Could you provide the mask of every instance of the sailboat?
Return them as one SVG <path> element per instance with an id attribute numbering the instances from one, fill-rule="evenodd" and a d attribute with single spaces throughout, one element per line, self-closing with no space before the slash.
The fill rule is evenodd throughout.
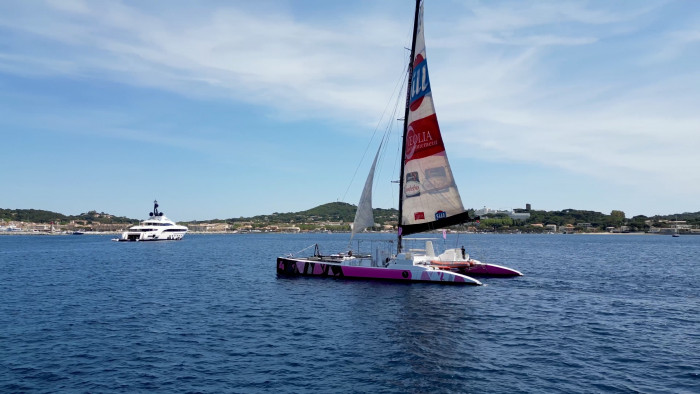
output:
<path id="1" fill-rule="evenodd" d="M 672 237 L 680 237 L 678 225 L 678 221 L 677 216 L 675 220 L 674 230 L 672 234 Z"/>
<path id="2" fill-rule="evenodd" d="M 423 5 L 421 0 L 417 0 L 415 12 L 410 62 L 408 70 L 407 98 L 405 110 L 401 159 L 398 237 L 396 252 L 390 247 L 376 246 L 371 254 L 363 255 L 350 251 L 328 255 L 322 255 L 317 243 L 313 256 L 301 257 L 290 255 L 277 258 L 277 275 L 329 277 L 353 279 L 370 279 L 412 282 L 432 282 L 475 285 L 483 284 L 473 276 L 511 277 L 523 275 L 518 271 L 505 267 L 481 262 L 470 258 L 463 248 L 448 249 L 440 254 L 436 254 L 431 240 L 416 239 L 425 243 L 423 248 L 404 249 L 402 240 L 407 235 L 425 232 L 473 221 L 464 207 L 448 161 L 435 111 L 428 72 L 423 26 Z M 352 228 L 351 239 L 357 233 L 374 224 L 371 201 L 373 179 L 378 156 L 382 147 L 380 143 L 361 196 Z"/>

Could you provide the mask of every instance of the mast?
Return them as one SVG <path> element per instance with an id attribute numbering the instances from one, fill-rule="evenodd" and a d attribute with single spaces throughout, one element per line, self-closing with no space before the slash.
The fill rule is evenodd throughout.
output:
<path id="1" fill-rule="evenodd" d="M 401 165 L 399 187 L 398 228 L 398 239 L 397 254 L 401 252 L 402 230 L 403 199 L 402 196 L 405 181 L 404 176 L 405 163 L 406 145 L 406 136 L 408 128 L 409 109 L 410 99 L 410 94 L 412 87 L 412 77 L 413 71 L 417 31 L 421 0 L 416 0 L 413 30 L 412 41 L 409 65 L 407 70 L 408 74 L 407 92 L 403 130 L 402 141 L 402 146 L 400 159 Z"/>

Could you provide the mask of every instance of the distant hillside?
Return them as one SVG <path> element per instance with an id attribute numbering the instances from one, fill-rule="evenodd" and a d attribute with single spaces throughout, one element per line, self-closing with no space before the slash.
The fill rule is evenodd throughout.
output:
<path id="1" fill-rule="evenodd" d="M 529 211 L 531 216 L 525 223 L 534 223 L 555 224 L 559 226 L 567 224 L 585 223 L 589 223 L 594 227 L 612 225 L 611 221 L 612 221 L 611 215 L 607 215 L 600 212 L 582 210 L 567 209 L 560 211 L 541 211 L 533 210 Z M 623 215 L 621 219 L 625 219 Z"/>
<path id="2" fill-rule="evenodd" d="M 305 211 L 285 213 L 280 213 L 276 212 L 269 215 L 260 215 L 248 218 L 227 219 L 228 222 L 246 221 L 259 222 L 282 223 L 307 223 L 331 221 L 334 222 L 342 221 L 346 223 L 350 223 L 354 221 L 355 214 L 357 207 L 354 205 L 342 202 L 334 202 L 321 205 Z M 395 209 L 390 209 L 374 208 L 374 214 L 375 222 L 381 224 L 392 221 L 396 222 L 398 217 L 398 211 Z"/>
<path id="3" fill-rule="evenodd" d="M 7 221 L 17 221 L 37 223 L 48 223 L 52 222 L 65 224 L 73 220 L 83 220 L 89 223 L 102 223 L 106 224 L 111 223 L 138 223 L 138 220 L 114 216 L 103 212 L 99 213 L 92 211 L 78 215 L 66 215 L 59 213 L 45 210 L 27 209 L 0 209 L 0 219 Z"/>
<path id="4" fill-rule="evenodd" d="M 685 213 L 669 215 L 656 215 L 647 218 L 654 220 L 676 220 L 683 221 L 696 222 L 700 221 L 700 212 L 691 213 L 687 212 Z"/>
<path id="5" fill-rule="evenodd" d="M 615 210 L 608 214 L 592 211 L 569 209 L 559 211 L 529 211 L 531 217 L 524 221 L 514 221 L 502 214 L 492 215 L 490 219 L 482 218 L 482 227 L 487 226 L 493 227 L 504 226 L 525 226 L 536 223 L 561 225 L 587 223 L 594 227 L 605 229 L 607 227 L 625 224 L 640 231 L 649 227 L 643 221 L 650 220 L 657 222 L 667 220 L 682 220 L 691 225 L 700 225 L 700 212 L 650 216 L 639 215 L 632 218 L 625 218 L 624 212 Z M 222 223 L 251 222 L 263 225 L 279 223 L 302 223 L 337 222 L 352 223 L 357 208 L 355 205 L 342 202 L 331 202 L 304 211 L 284 213 L 277 212 L 267 215 L 260 215 L 246 218 L 242 217 L 223 220 L 218 219 L 187 222 L 192 224 L 205 222 L 212 223 Z M 109 224 L 132 223 L 139 223 L 138 219 L 114 216 L 103 212 L 90 211 L 79 215 L 66 215 L 51 211 L 32 209 L 0 209 L 0 219 L 7 221 L 18 221 L 38 223 L 53 223 L 66 224 L 73 220 L 82 220 L 88 224 L 97 223 Z M 374 214 L 375 222 L 381 225 L 390 223 L 396 224 L 399 210 L 391 209 L 374 208 Z"/>
<path id="6" fill-rule="evenodd" d="M 52 221 L 63 221 L 68 220 L 66 215 L 50 211 L 30 209 L 0 209 L 0 219 L 7 221 L 19 221 L 39 223 L 48 223 Z"/>

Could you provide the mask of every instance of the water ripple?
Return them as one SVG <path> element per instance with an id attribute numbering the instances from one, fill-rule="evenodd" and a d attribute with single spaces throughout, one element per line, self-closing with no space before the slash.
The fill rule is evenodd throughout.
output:
<path id="1" fill-rule="evenodd" d="M 0 237 L 0 390 L 4 392 L 53 391 L 114 392 L 155 391 L 180 392 L 591 392 L 700 392 L 700 310 L 700 273 L 695 256 L 700 255 L 700 237 L 572 236 L 459 236 L 474 257 L 522 270 L 527 276 L 514 279 L 486 279 L 483 288 L 297 278 L 276 279 L 273 267 L 275 255 L 301 249 L 321 239 L 326 250 L 347 246 L 347 235 L 261 235 L 189 236 L 183 242 L 118 244 L 99 236 L 71 237 Z"/>

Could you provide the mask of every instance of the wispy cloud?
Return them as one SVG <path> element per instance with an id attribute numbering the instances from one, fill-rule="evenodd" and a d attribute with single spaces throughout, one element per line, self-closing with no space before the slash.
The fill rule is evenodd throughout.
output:
<path id="1" fill-rule="evenodd" d="M 6 9 L 0 25 L 24 39 L 38 40 L 46 45 L 24 47 L 18 41 L 9 52 L 0 55 L 0 69 L 6 72 L 107 78 L 125 83 L 171 90 L 181 94 L 211 96 L 264 104 L 299 115 L 323 111 L 337 116 L 359 110 L 367 114 L 381 104 L 385 96 L 375 82 L 388 79 L 390 87 L 396 68 L 400 70 L 403 54 L 400 47 L 405 29 L 393 20 L 378 18 L 362 21 L 340 18 L 334 26 L 318 23 L 302 23 L 289 15 L 259 13 L 228 7 L 210 9 L 201 6 L 191 18 L 172 14 L 170 20 L 160 15 L 160 10 L 150 11 L 115 2 L 51 2 L 38 6 L 26 6 L 22 9 Z M 400 67 L 377 68 L 388 64 Z M 387 50 L 387 45 L 393 45 L 395 49 Z"/>
<path id="2" fill-rule="evenodd" d="M 535 163 L 635 185 L 681 185 L 690 193 L 700 193 L 700 162 L 692 158 L 700 147 L 700 116 L 697 111 L 700 76 L 696 55 L 700 34 L 690 22 L 700 20 L 700 10 L 671 1 L 631 2 L 570 2 L 470 1 L 462 4 L 431 2 L 426 5 L 426 34 L 432 82 L 443 131 L 459 144 L 454 157 L 464 150 L 483 159 Z M 268 115 L 296 119 L 313 118 L 373 125 L 404 66 L 410 10 L 396 16 L 382 10 L 374 14 L 354 12 L 330 13 L 321 18 L 302 18 L 281 7 L 226 2 L 205 4 L 160 2 L 45 1 L 0 3 L 0 73 L 29 77 L 46 76 L 102 80 L 172 92 L 184 96 L 255 104 L 269 108 Z M 126 138 L 149 139 L 137 132 L 125 134 Z M 198 146 L 185 139 L 183 145 Z"/>
<path id="3" fill-rule="evenodd" d="M 646 4 L 645 8 L 592 9 L 593 5 L 584 3 L 509 3 L 505 5 L 477 4 L 469 17 L 462 19 L 455 31 L 476 34 L 476 42 L 462 46 L 457 39 L 443 40 L 437 51 L 428 51 L 431 61 L 439 56 L 448 56 L 451 61 L 441 64 L 443 75 L 431 75 L 438 105 L 444 104 L 440 115 L 446 130 L 454 130 L 451 136 L 465 145 L 455 150 L 488 160 L 535 163 L 593 176 L 611 182 L 644 189 L 653 184 L 657 188 L 680 187 L 689 192 L 700 193 L 700 163 L 693 156 L 700 146 L 700 117 L 694 109 L 700 86 L 700 68 L 687 66 L 689 60 L 675 50 L 672 67 L 644 62 L 645 58 L 666 47 L 656 39 L 659 27 L 649 21 L 665 2 Z M 691 31 L 679 36 L 680 45 L 693 45 L 695 36 Z M 637 42 L 628 41 L 632 34 Z"/>

